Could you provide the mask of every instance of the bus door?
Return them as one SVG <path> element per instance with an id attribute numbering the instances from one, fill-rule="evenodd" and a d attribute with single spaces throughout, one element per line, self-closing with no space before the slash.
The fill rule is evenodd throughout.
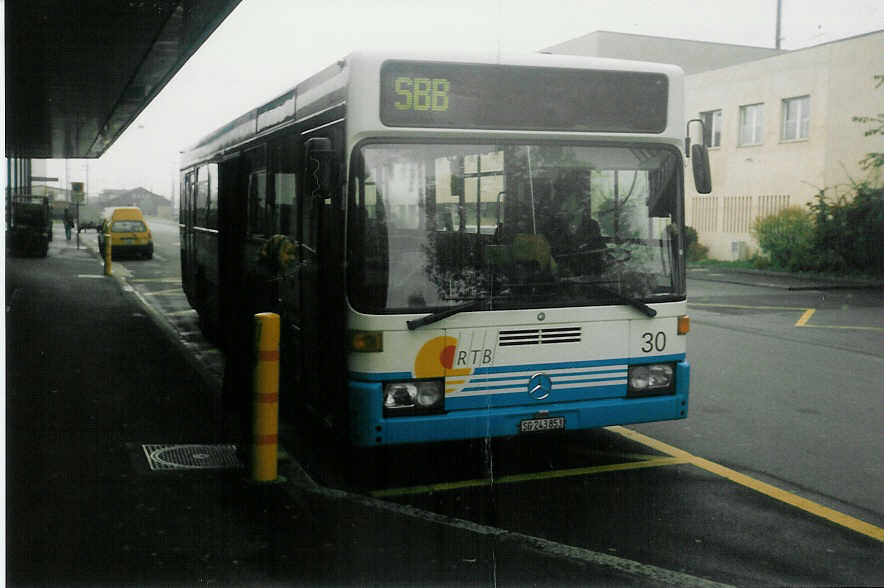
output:
<path id="1" fill-rule="evenodd" d="M 247 189 L 247 185 L 243 180 L 241 157 L 236 153 L 219 164 L 218 223 L 219 234 L 218 253 L 218 298 L 221 337 L 220 341 L 225 349 L 242 345 L 242 334 L 239 330 L 236 319 L 239 309 L 244 307 L 243 292 L 244 285 L 242 277 L 244 272 L 242 248 L 245 235 L 244 219 L 246 215 L 246 199 L 243 195 Z"/>
<path id="2" fill-rule="evenodd" d="M 181 196 L 179 216 L 181 257 L 180 259 L 183 287 L 187 296 L 189 303 L 196 308 L 199 303 L 194 291 L 195 285 L 194 279 L 195 267 L 195 246 L 193 234 L 194 213 L 193 204 L 193 188 L 195 184 L 194 177 L 195 173 L 191 171 L 182 175 Z"/>
<path id="3" fill-rule="evenodd" d="M 295 415 L 293 401 L 305 399 L 304 378 L 304 343 L 302 337 L 305 315 L 301 299 L 302 259 L 305 255 L 300 245 L 303 238 L 302 215 L 304 211 L 302 183 L 303 176 L 299 171 L 298 157 L 299 137 L 295 135 L 286 135 L 268 143 L 268 189 L 272 193 L 274 205 L 274 217 L 273 234 L 285 236 L 285 242 L 276 253 L 278 257 L 278 305 L 280 317 L 280 411 L 289 416 Z"/>
<path id="4" fill-rule="evenodd" d="M 329 215 L 332 208 L 331 201 L 320 197 L 313 188 L 306 158 L 302 156 L 301 174 L 299 178 L 296 200 L 297 207 L 296 254 L 297 262 L 290 271 L 286 271 L 280 285 L 280 296 L 286 323 L 283 345 L 289 344 L 285 359 L 293 361 L 298 397 L 307 399 L 322 417 L 328 416 L 341 407 L 341 398 L 330 385 L 335 376 L 332 366 L 334 350 L 329 342 L 334 340 L 338 321 L 331 314 L 330 270 L 333 266 L 329 257 L 333 252 Z M 299 152 L 305 154 L 307 147 L 300 137 Z"/>
<path id="5" fill-rule="evenodd" d="M 297 195 L 296 260 L 295 268 L 287 273 L 282 281 L 280 296 L 287 315 L 290 352 L 286 357 L 293 360 L 293 369 L 297 374 L 296 378 L 300 389 L 297 393 L 303 398 L 310 399 L 316 410 L 322 410 L 321 403 L 312 402 L 320 390 L 321 375 L 320 371 L 322 350 L 317 335 L 322 322 L 321 299 L 319 291 L 321 278 L 318 210 L 322 203 L 306 189 L 308 182 L 304 181 L 299 186 Z M 301 179 L 307 174 L 302 173 Z"/>

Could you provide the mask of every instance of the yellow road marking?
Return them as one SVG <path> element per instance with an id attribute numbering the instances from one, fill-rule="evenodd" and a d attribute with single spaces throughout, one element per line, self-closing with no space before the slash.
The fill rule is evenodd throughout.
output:
<path id="1" fill-rule="evenodd" d="M 806 310 L 795 324 L 794 327 L 804 327 L 808 321 L 813 315 L 816 309 L 810 308 Z"/>
<path id="2" fill-rule="evenodd" d="M 833 329 L 856 330 L 881 331 L 884 331 L 884 327 L 855 326 L 839 325 L 795 325 L 800 326 L 807 328 Z"/>
<path id="3" fill-rule="evenodd" d="M 613 426 L 606 429 L 653 449 L 683 460 L 688 463 L 790 505 L 854 531 L 884 542 L 884 529 L 824 506 L 710 461 L 621 426 Z"/>
<path id="4" fill-rule="evenodd" d="M 726 308 L 752 310 L 774 310 L 803 311 L 802 315 L 795 324 L 794 327 L 834 329 L 853 330 L 884 331 L 884 327 L 857 326 L 849 325 L 821 325 L 807 324 L 810 319 L 816 312 L 816 308 L 790 307 L 766 306 L 738 305 L 734 304 L 698 303 L 689 303 L 689 306 L 711 308 Z"/>
<path id="5" fill-rule="evenodd" d="M 371 492 L 371 496 L 378 498 L 395 496 L 410 495 L 453 490 L 472 487 L 490 486 L 494 484 L 505 484 L 588 475 L 599 473 L 647 468 L 688 463 L 686 459 L 678 457 L 659 457 L 640 461 L 597 466 L 510 475 L 497 478 L 485 478 L 427 485 L 377 490 Z"/>

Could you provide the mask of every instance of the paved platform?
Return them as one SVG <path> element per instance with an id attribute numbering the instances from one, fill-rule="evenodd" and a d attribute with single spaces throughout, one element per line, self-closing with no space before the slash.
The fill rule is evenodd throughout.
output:
<path id="1" fill-rule="evenodd" d="M 61 585 L 166 586 L 418 585 L 507 586 L 554 585 L 713 585 L 702 579 L 608 555 L 575 548 L 305 483 L 293 462 L 281 461 L 280 472 L 287 480 L 267 485 L 251 484 L 243 468 L 151 470 L 144 445 L 219 446 L 230 441 L 218 388 L 202 378 L 136 299 L 115 279 L 103 276 L 101 262 L 90 250 L 56 237 L 46 258 L 7 257 L 5 272 L 6 318 L 6 481 L 6 579 L 9 586 Z"/>

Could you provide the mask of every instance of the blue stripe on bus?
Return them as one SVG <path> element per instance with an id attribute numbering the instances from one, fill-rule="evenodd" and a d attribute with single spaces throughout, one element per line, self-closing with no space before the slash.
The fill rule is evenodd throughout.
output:
<path id="1" fill-rule="evenodd" d="M 511 373 L 516 374 L 523 372 L 540 372 L 545 370 L 566 369 L 577 369 L 590 367 L 611 366 L 617 365 L 621 366 L 665 362 L 676 362 L 685 360 L 686 354 L 667 355 L 601 360 L 577 361 L 530 364 L 519 364 L 506 366 L 482 367 L 474 369 L 472 376 L 491 374 L 500 375 Z M 357 372 L 351 371 L 347 373 L 351 378 L 364 381 L 408 380 L 414 377 L 411 372 Z M 624 371 L 620 370 L 610 370 L 611 372 Z"/>
<path id="2" fill-rule="evenodd" d="M 459 411 L 483 408 L 496 409 L 522 405 L 529 405 L 539 409 L 545 409 L 549 401 L 537 401 L 528 397 L 526 388 L 522 390 L 495 394 L 480 394 L 465 396 L 446 397 L 445 403 L 446 409 L 450 414 Z M 573 402 L 626 397 L 626 384 L 618 384 L 593 387 L 580 387 L 561 389 L 554 386 L 552 392 L 555 403 L 562 404 Z"/>
<path id="3" fill-rule="evenodd" d="M 573 362 L 560 362 L 522 365 L 500 366 L 477 368 L 473 371 L 475 375 L 509 373 L 531 371 L 538 371 L 558 369 L 567 369 L 603 366 L 680 361 L 685 358 L 685 354 L 674 354 L 670 355 L 604 360 L 596 360 Z"/>

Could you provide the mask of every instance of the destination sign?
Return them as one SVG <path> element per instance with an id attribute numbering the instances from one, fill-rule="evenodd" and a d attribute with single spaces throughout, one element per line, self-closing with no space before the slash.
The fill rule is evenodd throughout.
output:
<path id="1" fill-rule="evenodd" d="M 485 64 L 464 64 L 400 61 L 387 61 L 381 68 L 380 118 L 386 126 L 615 132 L 634 133 L 660 133 L 665 129 L 668 103 L 668 78 L 662 73 L 528 67 Z"/>

